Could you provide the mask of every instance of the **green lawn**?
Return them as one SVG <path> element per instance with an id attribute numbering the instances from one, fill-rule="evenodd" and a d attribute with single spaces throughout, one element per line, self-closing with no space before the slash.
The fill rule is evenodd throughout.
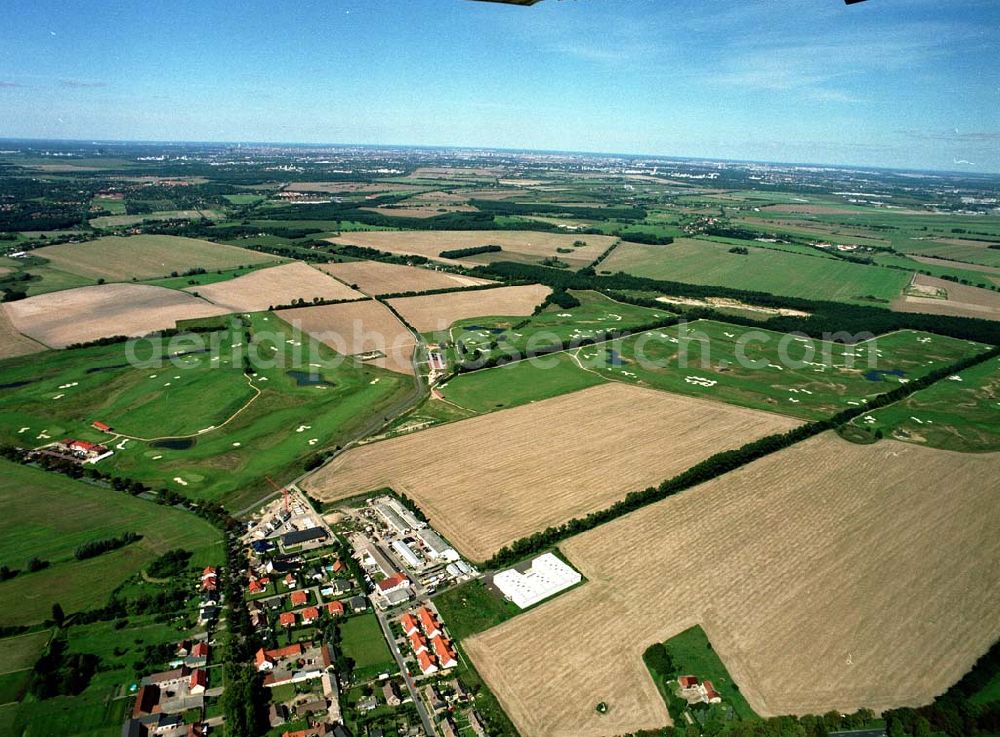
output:
<path id="1" fill-rule="evenodd" d="M 603 383 L 604 379 L 594 373 L 581 370 L 569 353 L 562 352 L 552 355 L 459 375 L 438 388 L 445 399 L 467 409 L 481 413 L 538 401 Z"/>
<path id="2" fill-rule="evenodd" d="M 176 642 L 184 638 L 188 632 L 173 625 L 156 623 L 151 616 L 133 618 L 126 629 L 117 630 L 110 621 L 69 627 L 67 631 L 69 645 L 68 652 L 95 653 L 100 659 L 100 667 L 86 689 L 76 697 L 60 696 L 40 701 L 29 695 L 17 706 L 10 730 L 2 733 L 24 737 L 47 737 L 52 734 L 79 737 L 117 737 L 132 701 L 127 695 L 129 687 L 137 682 L 136 663 L 144 673 L 167 667 L 167 662 L 144 662 L 143 650 L 146 645 Z"/>
<path id="3" fill-rule="evenodd" d="M 983 352 L 987 347 L 962 340 L 905 330 L 894 332 L 851 346 L 814 341 L 762 329 L 748 329 L 716 321 L 702 320 L 679 326 L 653 331 L 607 345 L 584 347 L 577 354 L 584 365 L 605 378 L 777 412 L 807 419 L 822 418 L 891 390 L 902 381 L 912 380 L 963 358 Z"/>
<path id="4" fill-rule="evenodd" d="M 451 635 L 456 639 L 460 640 L 498 625 L 523 611 L 496 592 L 489 589 L 480 578 L 449 589 L 434 598 L 434 603 Z"/>
<path id="5" fill-rule="evenodd" d="M 522 355 L 529 351 L 535 352 L 560 345 L 565 341 L 579 341 L 599 336 L 610 330 L 619 331 L 645 325 L 654 324 L 671 317 L 669 309 L 653 309 L 614 301 L 602 294 L 591 291 L 576 291 L 570 293 L 582 303 L 577 307 L 563 308 L 553 304 L 546 307 L 539 315 L 530 317 L 484 317 L 461 320 L 453 325 L 446 336 L 440 335 L 436 339 L 464 343 L 468 352 L 479 349 L 483 356 Z M 456 360 L 455 350 L 449 350 L 449 360 Z"/>
<path id="6" fill-rule="evenodd" d="M 218 562 L 224 554 L 217 529 L 192 514 L 70 479 L 60 475 L 0 460 L 0 562 L 23 573 L 0 584 L 0 601 L 17 602 L 0 610 L 0 625 L 40 622 L 50 616 L 52 604 L 58 601 L 67 613 L 102 606 L 114 589 L 123 581 L 169 549 L 182 547 L 197 553 L 200 561 Z M 128 530 L 143 535 L 142 539 L 118 550 L 81 561 L 74 559 L 73 550 L 83 542 L 119 536 Z M 49 567 L 33 573 L 24 572 L 25 562 L 34 556 L 51 562 Z"/>
<path id="7" fill-rule="evenodd" d="M 880 430 L 885 437 L 893 437 L 949 450 L 972 452 L 1000 451 L 1000 358 L 993 358 L 958 374 L 961 380 L 945 379 L 909 396 L 904 400 L 852 421 L 851 426 L 862 431 L 861 439 Z M 874 422 L 867 420 L 867 416 L 874 418 Z"/>
<path id="8" fill-rule="evenodd" d="M 886 303 L 899 296 L 911 276 L 908 272 L 892 269 L 856 264 L 832 257 L 799 255 L 767 248 L 749 247 L 749 256 L 729 253 L 730 245 L 694 239 L 678 239 L 672 245 L 658 246 L 627 244 L 620 245 L 598 268 L 602 272 L 625 272 L 643 277 L 696 284 L 727 287 L 809 299 L 871 304 L 871 297 Z"/>
<path id="9" fill-rule="evenodd" d="M 985 346 L 956 339 L 910 331 L 897 331 L 851 347 L 819 341 L 806 342 L 778 332 L 742 327 L 716 321 L 702 320 L 679 326 L 659 329 L 616 341 L 460 375 L 439 388 L 444 398 L 474 412 L 485 412 L 544 399 L 611 380 L 777 412 L 805 419 L 823 418 L 890 390 L 899 384 L 985 350 Z"/>
<path id="10" fill-rule="evenodd" d="M 341 654 L 355 662 L 353 672 L 356 680 L 360 681 L 368 679 L 385 672 L 395 672 L 396 665 L 385 639 L 375 614 L 370 612 L 361 615 L 350 617 L 339 624 Z"/>
<path id="11" fill-rule="evenodd" d="M 44 630 L 7 638 L 0 640 L 0 705 L 7 704 L 18 700 L 26 687 L 30 677 L 32 667 L 44 650 L 51 634 L 49 630 Z M 1 729 L 0 733 L 7 734 Z"/>
<path id="12" fill-rule="evenodd" d="M 7 384 L 26 383 L 0 393 L 0 442 L 33 446 L 70 436 L 109 443 L 116 455 L 100 463 L 102 469 L 144 481 L 155 488 L 167 487 L 194 497 L 221 500 L 234 505 L 251 501 L 269 491 L 264 476 L 301 473 L 305 458 L 341 442 L 358 427 L 399 400 L 412 386 L 411 378 L 345 359 L 337 366 L 317 369 L 325 383 L 300 386 L 289 370 L 313 371 L 308 362 L 330 363 L 337 357 L 330 349 L 295 330 L 275 316 L 260 312 L 250 318 L 255 337 L 252 361 L 259 370 L 253 381 L 261 395 L 246 405 L 255 394 L 242 370 L 243 329 L 237 328 L 199 336 L 209 351 L 158 361 L 143 369 L 129 365 L 125 344 L 51 352 L 5 361 L 0 366 Z M 146 439 L 197 433 L 190 448 L 155 447 L 138 439 L 123 444 L 90 428 L 91 421 L 102 420 L 124 433 Z M 142 359 L 169 355 L 175 348 L 143 345 L 135 353 Z M 223 423 L 244 405 L 245 409 L 223 428 Z M 185 343 L 175 347 L 198 350 L 197 346 Z"/>
<path id="13" fill-rule="evenodd" d="M 738 718 L 747 720 L 758 718 L 749 705 L 730 676 L 725 666 L 712 647 L 703 629 L 698 625 L 682 632 L 664 643 L 671 657 L 674 667 L 673 680 L 682 675 L 694 675 L 702 681 L 709 679 L 723 700 L 721 705 L 711 707 L 715 709 L 731 707 Z M 662 689 L 676 690 L 677 683 L 664 684 L 663 674 L 651 673 Z"/>

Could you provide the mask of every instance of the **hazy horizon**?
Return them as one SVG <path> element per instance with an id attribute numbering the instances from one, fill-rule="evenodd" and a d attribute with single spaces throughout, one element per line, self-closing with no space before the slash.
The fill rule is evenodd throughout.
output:
<path id="1" fill-rule="evenodd" d="M 224 3 L 183 0 L 161 8 L 88 0 L 60 9 L 17 0 L 0 35 L 0 136 L 15 139 L 229 143 L 238 141 L 569 152 L 978 173 L 1000 172 L 1000 123 L 994 80 L 1000 68 L 1000 5 L 982 0 L 943 4 L 929 0 L 875 1 L 846 6 L 839 0 L 673 3 L 641 1 L 617 5 L 549 0 L 530 8 L 452 0 L 414 5 L 378 1 L 306 2 L 282 8 L 250 1 L 237 13 Z"/>

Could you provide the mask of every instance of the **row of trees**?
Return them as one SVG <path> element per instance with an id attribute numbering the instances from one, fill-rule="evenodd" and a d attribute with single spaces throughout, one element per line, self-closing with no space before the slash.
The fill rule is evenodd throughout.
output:
<path id="1" fill-rule="evenodd" d="M 107 552 L 121 548 L 136 541 L 140 540 L 142 536 L 132 531 L 128 531 L 117 537 L 107 538 L 85 542 L 76 547 L 74 553 L 74 557 L 78 560 L 83 560 L 95 557 Z"/>

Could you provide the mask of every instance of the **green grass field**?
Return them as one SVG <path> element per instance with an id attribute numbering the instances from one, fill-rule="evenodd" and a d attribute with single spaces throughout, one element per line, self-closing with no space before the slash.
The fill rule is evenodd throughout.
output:
<path id="1" fill-rule="evenodd" d="M 0 460 L 0 563 L 22 571 L 17 577 L 0 583 L 0 600 L 13 603 L 0 611 L 0 625 L 36 623 L 50 616 L 52 604 L 58 601 L 67 613 L 100 607 L 117 586 L 170 548 L 184 548 L 195 552 L 198 562 L 219 563 L 224 555 L 218 530 L 192 514 L 32 468 Z M 142 535 L 142 539 L 125 547 L 80 562 L 72 554 L 82 542 L 117 537 L 128 530 Z M 31 573 L 25 572 L 25 563 L 34 556 L 50 562 L 50 567 Z"/>
<path id="2" fill-rule="evenodd" d="M 341 650 L 343 655 L 354 662 L 354 678 L 359 681 L 365 680 L 386 672 L 395 672 L 396 665 L 374 613 L 365 613 L 345 620 L 339 624 Z"/>
<path id="3" fill-rule="evenodd" d="M 728 245 L 693 239 L 679 239 L 669 246 L 652 246 L 633 244 L 622 244 L 598 267 L 600 272 L 625 272 L 643 277 L 696 284 L 727 287 L 809 299 L 871 304 L 873 298 L 886 304 L 899 295 L 911 276 L 907 272 L 852 263 L 831 257 L 801 255 L 767 248 L 750 247 L 749 255 L 730 254 Z"/>
<path id="4" fill-rule="evenodd" d="M 605 379 L 596 373 L 581 370 L 571 355 L 565 351 L 553 355 L 513 363 L 503 366 L 462 374 L 439 386 L 442 396 L 448 401 L 477 413 L 482 413 L 542 400 L 603 383 Z"/>
<path id="5" fill-rule="evenodd" d="M 149 663 L 142 660 L 144 646 L 180 641 L 188 632 L 176 625 L 157 623 L 152 616 L 131 618 L 128 628 L 116 630 L 111 621 L 68 627 L 69 652 L 91 653 L 100 657 L 100 667 L 86 689 L 76 697 L 61 696 L 39 701 L 30 695 L 13 708 L 9 730 L 2 733 L 22 737 L 46 737 L 50 735 L 63 735 L 75 737 L 117 737 L 131 703 L 128 688 L 137 682 L 134 664 L 139 663 L 143 673 L 166 667 L 167 663 Z"/>
<path id="6" fill-rule="evenodd" d="M 281 260 L 269 254 L 213 243 L 205 240 L 163 235 L 136 235 L 128 237 L 106 237 L 82 243 L 69 243 L 44 247 L 33 252 L 34 256 L 48 260 L 53 269 L 57 269 L 89 279 L 103 278 L 109 281 L 141 280 L 168 277 L 174 272 L 181 274 L 191 269 L 200 268 L 210 271 L 234 269 L 241 266 L 266 263 L 276 264 Z"/>
<path id="7" fill-rule="evenodd" d="M 457 376 L 439 388 L 445 399 L 478 413 L 545 399 L 610 380 L 703 397 L 807 419 L 819 419 L 893 389 L 901 381 L 907 381 L 971 355 L 981 353 L 987 347 L 961 340 L 909 331 L 891 333 L 852 347 L 816 341 L 805 343 L 785 334 L 701 319 L 683 326 L 660 329 L 623 339 Z"/>
<path id="8" fill-rule="evenodd" d="M 345 359 L 336 367 L 319 369 L 319 383 L 302 385 L 288 371 L 314 371 L 307 363 L 333 361 L 336 353 L 296 331 L 275 316 L 262 313 L 249 317 L 255 334 L 253 364 L 259 369 L 251 387 L 243 373 L 239 352 L 244 341 L 240 328 L 201 335 L 210 351 L 173 358 L 164 367 L 134 368 L 128 364 L 124 344 L 46 353 L 27 358 L 9 360 L 1 364 L 7 384 L 28 383 L 0 392 L 0 441 L 33 447 L 69 436 L 107 443 L 116 453 L 101 463 L 100 468 L 195 497 L 222 500 L 233 505 L 250 501 L 269 490 L 264 477 L 300 473 L 305 458 L 337 444 L 373 416 L 388 408 L 411 388 L 410 378 Z M 158 447 L 143 440 L 119 440 L 89 428 L 94 419 L 106 422 L 122 433 L 144 439 L 194 434 L 190 448 Z M 154 356 L 151 344 L 136 350 L 139 359 Z M 174 352 L 175 347 L 161 347 L 157 356 Z M 223 423 L 242 407 L 246 408 L 223 427 Z M 175 348 L 193 349 L 189 343 Z"/>
<path id="9" fill-rule="evenodd" d="M 703 629 L 699 626 L 695 626 L 666 641 L 665 645 L 673 661 L 677 676 L 686 675 L 694 675 L 702 681 L 709 679 L 723 700 L 722 704 L 710 707 L 722 711 L 728 706 L 731 707 L 738 718 L 746 720 L 758 718 L 738 689 L 738 685 L 734 683 L 725 666 L 715 652 Z M 676 688 L 676 683 L 670 683 L 669 688 Z M 655 680 L 661 680 L 654 675 Z"/>
<path id="10" fill-rule="evenodd" d="M 864 441 L 873 437 L 878 430 L 885 436 L 945 449 L 969 452 L 1000 451 L 1000 359 L 994 358 L 957 374 L 960 380 L 944 379 L 902 401 L 853 420 L 845 437 Z"/>
<path id="11" fill-rule="evenodd" d="M 51 634 L 47 629 L 7 638 L 0 640 L 0 706 L 20 700 L 29 681 L 32 667 L 44 650 Z M 8 733 L 0 730 L 4 734 Z"/>
<path id="12" fill-rule="evenodd" d="M 456 639 L 460 640 L 498 625 L 523 611 L 496 592 L 488 588 L 480 578 L 449 589 L 434 598 L 434 603 L 451 635 Z"/>
<path id="13" fill-rule="evenodd" d="M 530 317 L 492 317 L 467 319 L 456 322 L 448 332 L 447 339 L 464 344 L 469 352 L 478 349 L 484 357 L 516 354 L 523 355 L 528 351 L 543 350 L 567 341 L 592 338 L 610 330 L 625 330 L 638 326 L 652 324 L 670 317 L 672 313 L 666 309 L 652 309 L 615 301 L 599 293 L 590 291 L 571 292 L 582 304 L 572 308 L 563 308 L 553 304 L 546 307 L 539 315 Z M 451 348 L 448 358 L 456 360 L 456 352 Z"/>
<path id="14" fill-rule="evenodd" d="M 210 271 L 203 274 L 197 274 L 188 276 L 168 277 L 160 279 L 153 279 L 142 281 L 146 284 L 174 289 L 184 289 L 191 286 L 201 286 L 230 280 L 245 275 L 262 268 L 267 268 L 276 264 L 274 262 L 257 264 L 249 264 L 239 268 Z"/>

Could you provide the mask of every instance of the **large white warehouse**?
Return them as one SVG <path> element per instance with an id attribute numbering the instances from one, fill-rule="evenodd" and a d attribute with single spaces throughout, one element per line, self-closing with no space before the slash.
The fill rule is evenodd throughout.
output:
<path id="1" fill-rule="evenodd" d="M 493 583 L 505 596 L 522 609 L 529 607 L 553 595 L 582 581 L 582 575 L 551 553 L 546 553 L 533 560 L 531 566 L 523 572 L 515 569 L 507 569 L 496 574 L 493 578 Z"/>

